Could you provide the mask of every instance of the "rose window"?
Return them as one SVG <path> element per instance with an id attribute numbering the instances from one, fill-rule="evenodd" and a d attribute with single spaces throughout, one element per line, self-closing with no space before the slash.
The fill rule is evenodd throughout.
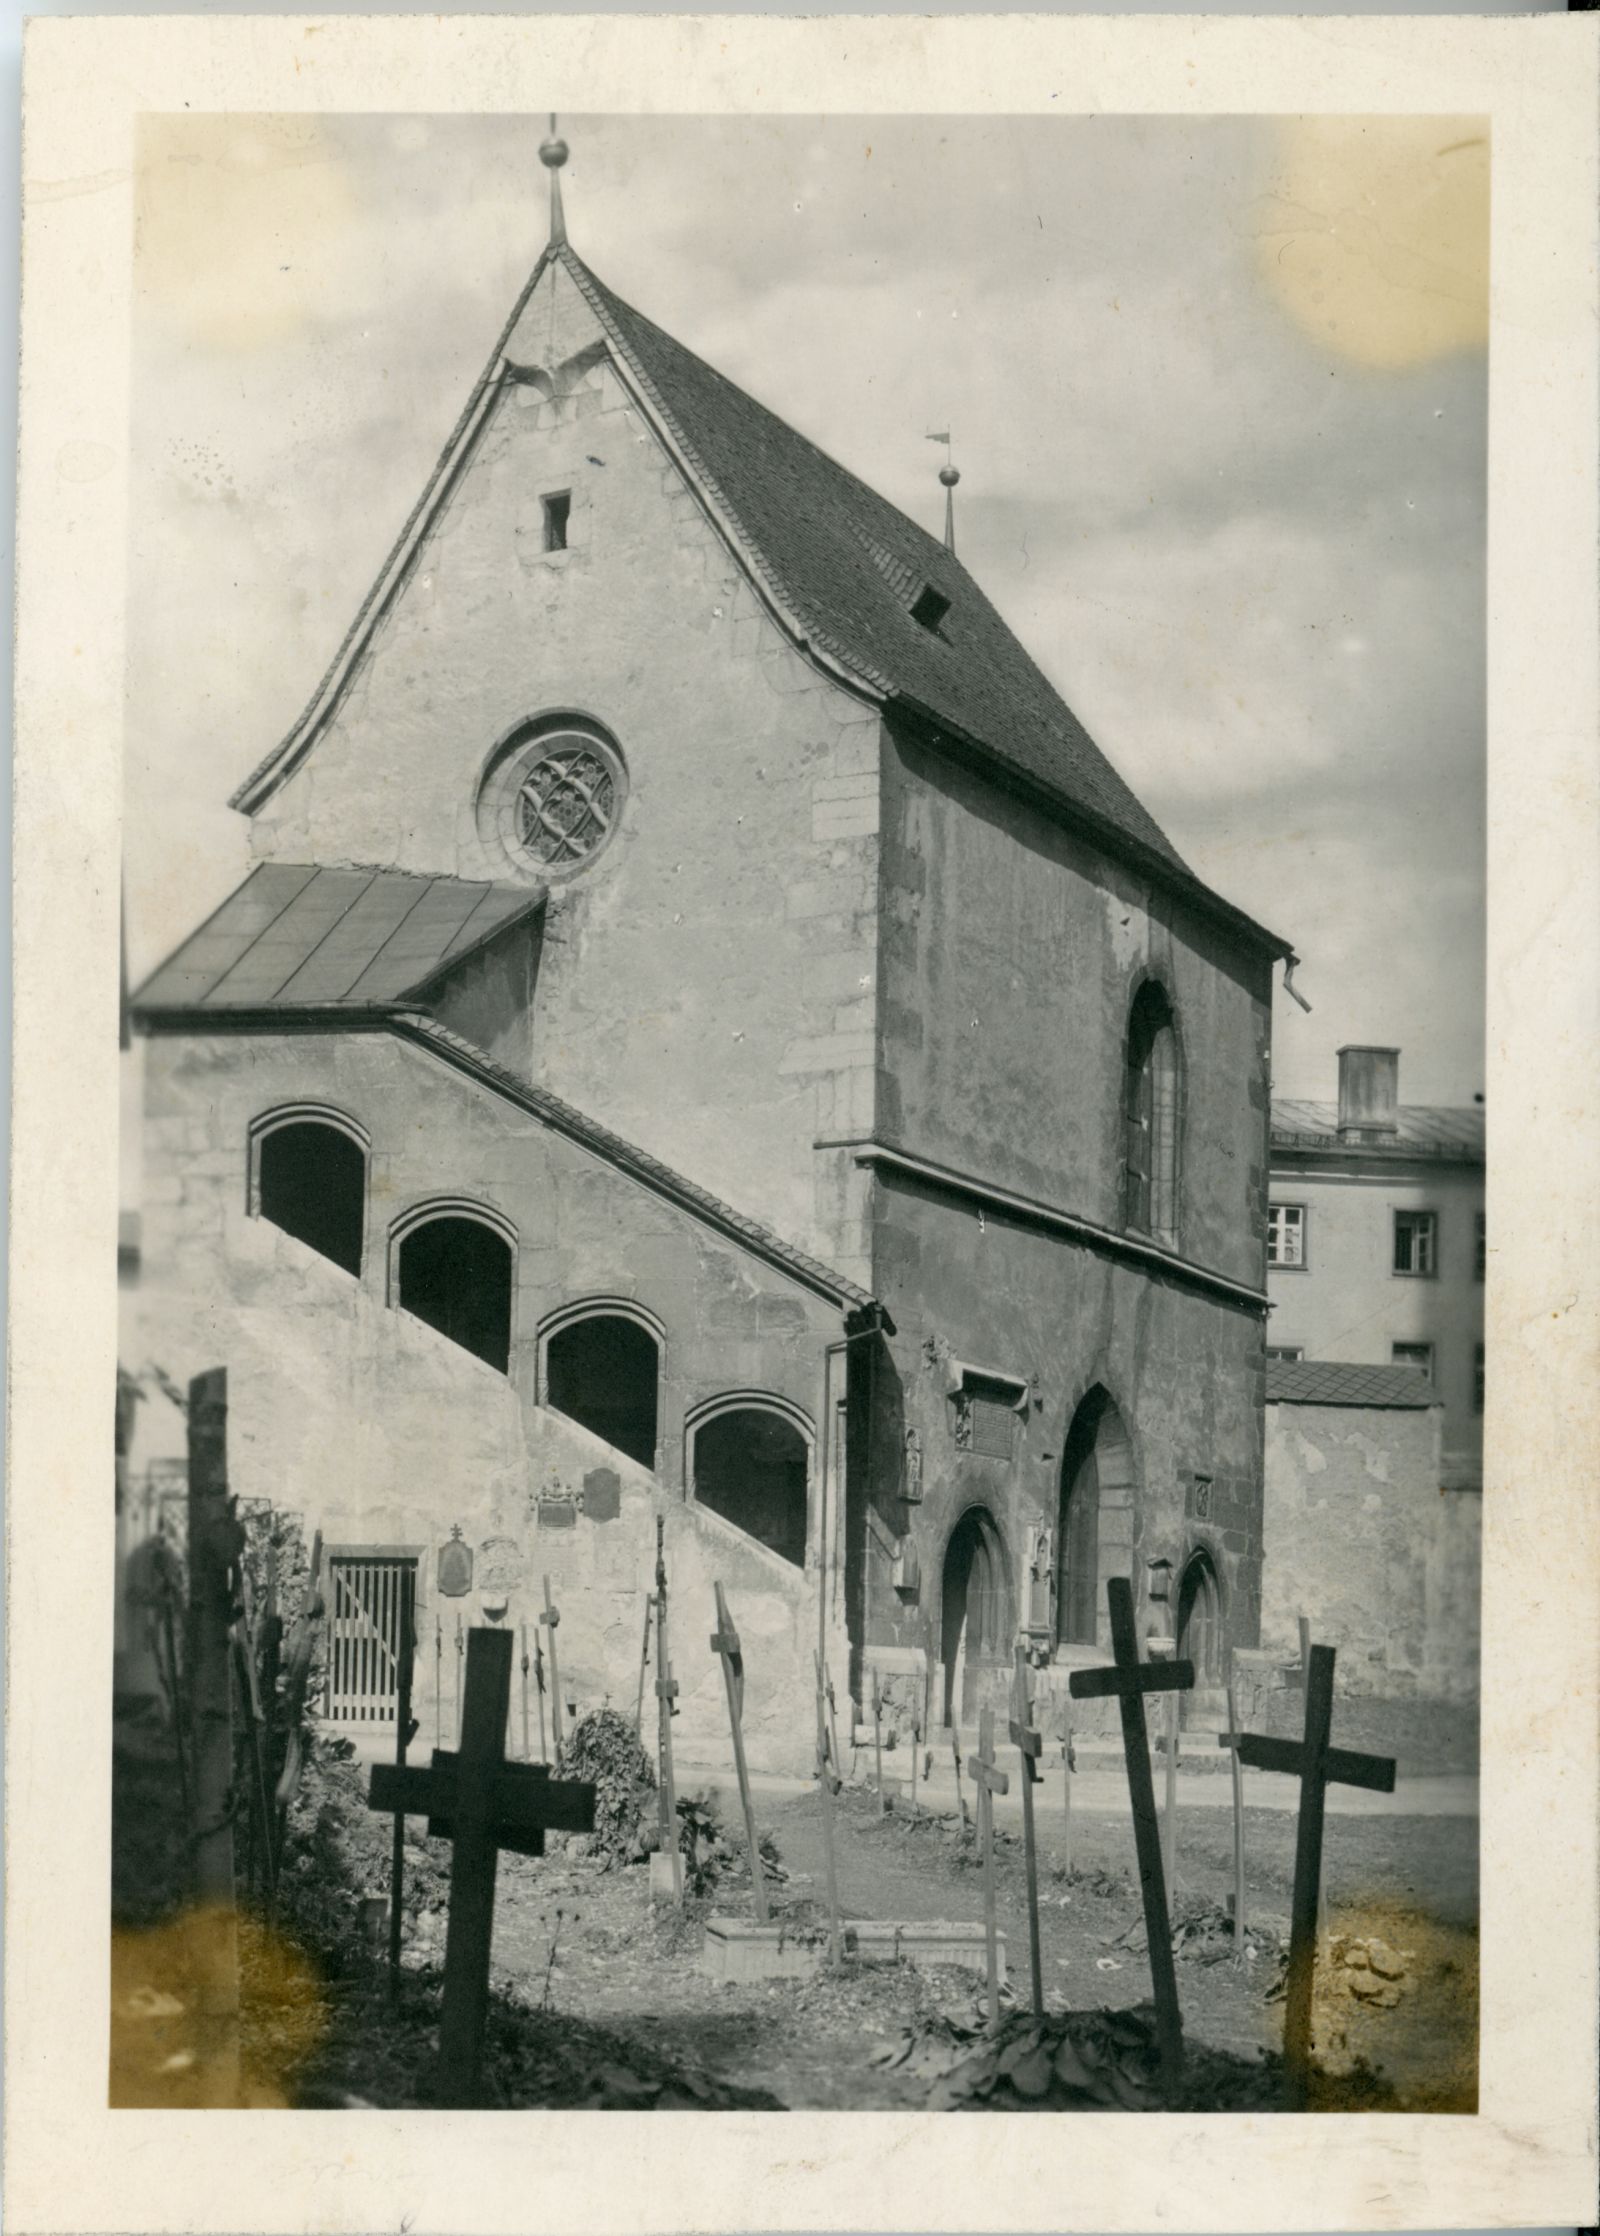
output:
<path id="1" fill-rule="evenodd" d="M 570 741 L 545 753 L 525 774 L 517 794 L 517 834 L 524 850 L 546 867 L 564 867 L 580 862 L 599 848 L 610 834 L 616 811 L 616 773 L 597 749 L 586 742 Z"/>
<path id="2" fill-rule="evenodd" d="M 514 734 L 501 750 L 481 785 L 477 806 L 478 830 L 484 845 L 505 863 L 504 874 L 560 879 L 584 871 L 614 837 L 624 814 L 628 779 L 621 755 L 598 725 L 568 717 L 547 718 Z"/>

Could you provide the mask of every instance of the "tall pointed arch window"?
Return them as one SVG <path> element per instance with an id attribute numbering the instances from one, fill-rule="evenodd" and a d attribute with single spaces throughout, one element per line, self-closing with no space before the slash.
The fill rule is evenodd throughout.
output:
<path id="1" fill-rule="evenodd" d="M 1124 1115 L 1124 1225 L 1173 1248 L 1178 1238 L 1178 1203 L 1182 1109 L 1182 1068 L 1176 1021 L 1169 997 L 1160 985 L 1150 980 L 1141 987 L 1131 1010 L 1127 1037 Z"/>

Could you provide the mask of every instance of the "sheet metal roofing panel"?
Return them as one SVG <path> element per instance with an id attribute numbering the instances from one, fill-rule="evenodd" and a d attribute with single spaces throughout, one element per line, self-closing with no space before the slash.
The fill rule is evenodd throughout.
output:
<path id="1" fill-rule="evenodd" d="M 1431 1381 L 1414 1368 L 1337 1362 L 1267 1360 L 1265 1397 L 1268 1403 L 1294 1403 L 1361 1408 L 1423 1410 L 1442 1401 Z"/>
<path id="2" fill-rule="evenodd" d="M 424 876 L 367 872 L 359 896 L 281 988 L 279 999 L 293 1004 L 338 1001 L 348 996 L 379 950 L 426 892 L 432 881 Z"/>
<path id="3" fill-rule="evenodd" d="M 1443 1154 L 1484 1155 L 1487 1113 L 1480 1107 L 1399 1105 L 1394 1142 L 1340 1144 L 1337 1128 L 1338 1108 L 1334 1101 L 1274 1097 L 1270 1108 L 1273 1134 L 1325 1137 L 1330 1148 L 1347 1147 L 1353 1152 L 1374 1147 L 1415 1146 Z"/>
<path id="4" fill-rule="evenodd" d="M 308 865 L 267 864 L 258 868 L 140 989 L 135 1001 L 142 1007 L 185 1007 L 198 1005 L 317 873 Z"/>
<path id="5" fill-rule="evenodd" d="M 370 871 L 319 869 L 203 999 L 203 1006 L 253 1006 L 271 1002 L 331 931 L 373 879 Z"/>
<path id="6" fill-rule="evenodd" d="M 371 1005 L 395 1001 L 424 985 L 452 961 L 541 903 L 545 889 L 379 871 L 272 864 L 260 866 L 201 929 L 157 970 L 135 998 L 135 1009 L 252 1009 L 326 1004 Z"/>

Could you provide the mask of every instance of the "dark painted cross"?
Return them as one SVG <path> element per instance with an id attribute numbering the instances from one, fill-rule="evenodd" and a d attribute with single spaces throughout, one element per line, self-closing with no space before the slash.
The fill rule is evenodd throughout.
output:
<path id="1" fill-rule="evenodd" d="M 434 1749 L 430 1768 L 377 1764 L 372 1770 L 368 1805 L 395 1814 L 427 1814 L 429 1835 L 453 1840 L 440 2047 L 439 2100 L 446 2105 L 469 2106 L 477 2100 L 488 1995 L 496 1871 L 501 1848 L 534 1857 L 543 1854 L 545 1830 L 592 1831 L 596 1793 L 593 1785 L 551 1780 L 547 1766 L 507 1763 L 503 1745 L 510 1690 L 512 1639 L 509 1631 L 473 1627 L 467 1637 L 465 1699 L 459 1752 Z"/>
<path id="2" fill-rule="evenodd" d="M 1107 1586 L 1115 1666 L 1073 1671 L 1068 1690 L 1075 1698 L 1117 1697 L 1119 1704 L 1156 2013 L 1164 2090 L 1171 2102 L 1181 2082 L 1184 2049 L 1144 1704 L 1146 1694 L 1193 1688 L 1194 1666 L 1188 1661 L 1142 1662 L 1139 1657 L 1132 1587 L 1127 1578 L 1112 1577 Z"/>
<path id="3" fill-rule="evenodd" d="M 1301 1782 L 1286 1994 L 1284 2050 L 1291 2104 L 1296 2110 L 1305 2108 L 1309 2085 L 1312 2005 L 1326 1789 L 1331 1782 L 1387 1793 L 1394 1791 L 1396 1760 L 1335 1749 L 1330 1743 L 1336 1653 L 1332 1647 L 1311 1646 L 1307 1670 L 1304 1738 L 1299 1742 L 1246 1733 L 1238 1735 L 1237 1758 L 1250 1767 L 1298 1775 Z"/>

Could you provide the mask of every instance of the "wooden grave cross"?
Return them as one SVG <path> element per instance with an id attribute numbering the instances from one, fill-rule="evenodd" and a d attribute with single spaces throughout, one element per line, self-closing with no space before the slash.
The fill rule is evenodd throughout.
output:
<path id="1" fill-rule="evenodd" d="M 1237 1760 L 1250 1767 L 1298 1775 L 1301 1785 L 1286 1992 L 1284 2052 L 1292 2108 L 1304 2109 L 1309 2091 L 1312 2007 L 1326 1789 L 1332 1782 L 1390 1794 L 1394 1791 L 1396 1760 L 1331 1747 L 1330 1740 L 1336 1653 L 1332 1647 L 1312 1645 L 1308 1656 L 1304 1740 L 1292 1741 L 1245 1733 L 1238 1737 Z"/>
<path id="2" fill-rule="evenodd" d="M 459 1751 L 434 1750 L 430 1767 L 374 1764 L 368 1806 L 396 1814 L 427 1814 L 429 1835 L 453 1840 L 440 2043 L 439 2100 L 446 2105 L 469 2106 L 477 2100 L 489 1992 L 491 1942 L 498 1852 L 503 1848 L 533 1857 L 543 1853 L 545 1830 L 593 1831 L 595 1787 L 551 1778 L 547 1766 L 507 1763 L 503 1745 L 510 1694 L 512 1639 L 509 1631 L 475 1627 L 468 1631 L 462 1741 Z"/>
<path id="3" fill-rule="evenodd" d="M 754 1920 L 765 1925 L 768 1915 L 765 1882 L 742 1735 L 744 1676 L 740 1640 L 729 1611 L 721 1581 L 714 1583 L 717 1629 L 710 1639 L 711 1649 L 722 1661 L 728 1700 L 735 1767 L 750 1856 Z"/>
<path id="4" fill-rule="evenodd" d="M 1021 1791 L 1033 2009 L 1035 2018 L 1044 2017 L 1044 2000 L 1032 1786 L 1039 1781 L 1038 1759 L 1042 1751 L 1042 1734 L 1033 1727 L 1027 1655 L 1021 1640 L 1015 1644 L 1012 1718 L 1009 1723 L 1009 1736 L 1021 1756 Z"/>
<path id="5" fill-rule="evenodd" d="M 993 1795 L 1009 1791 L 1008 1775 L 997 1768 L 994 1751 L 994 1721 L 992 1709 L 984 1708 L 980 1714 L 978 1753 L 968 1758 L 967 1768 L 977 1790 L 979 1836 L 983 1870 L 987 1986 L 991 2027 L 998 2028 L 1000 2021 L 997 1912 L 993 1852 Z"/>
<path id="6" fill-rule="evenodd" d="M 563 1738 L 563 1712 L 556 1642 L 556 1633 L 561 1617 L 552 1600 L 549 1575 L 543 1577 L 544 1611 L 538 1620 L 547 1628 L 549 1648 L 552 1744 L 558 1760 Z"/>
<path id="7" fill-rule="evenodd" d="M 681 1901 L 685 1889 L 677 1811 L 671 1723 L 677 1713 L 678 1684 L 672 1675 L 668 1622 L 668 1582 L 664 1553 L 664 1517 L 656 1516 L 657 1551 L 655 1604 L 657 1676 L 654 1687 L 658 1703 L 658 1810 L 659 1851 L 670 1859 L 674 1899 Z"/>
<path id="8" fill-rule="evenodd" d="M 1161 1833 L 1156 1811 L 1144 1703 L 1146 1694 L 1193 1688 L 1193 1663 L 1172 1658 L 1155 1664 L 1139 1660 L 1132 1585 L 1126 1577 L 1112 1577 L 1107 1585 L 1114 1658 L 1114 1666 L 1074 1671 L 1068 1689 L 1075 1698 L 1117 1697 L 1119 1705 L 1156 2013 L 1163 2083 L 1170 2103 L 1181 2082 L 1183 2055 L 1182 2030 L 1163 1871 Z"/>

